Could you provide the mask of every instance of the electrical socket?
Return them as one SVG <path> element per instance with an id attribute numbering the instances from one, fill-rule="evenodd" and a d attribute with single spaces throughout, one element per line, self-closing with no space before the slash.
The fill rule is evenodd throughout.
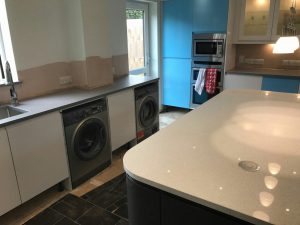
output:
<path id="1" fill-rule="evenodd" d="M 239 63 L 244 63 L 245 57 L 246 56 L 240 55 L 239 58 Z"/>
<path id="2" fill-rule="evenodd" d="M 70 76 L 61 76 L 63 77 L 59 77 L 59 81 L 60 85 L 67 85 L 72 83 L 72 77 Z"/>
<path id="3" fill-rule="evenodd" d="M 112 70 L 112 74 L 115 75 L 116 73 L 116 69 L 113 65 Z"/>
<path id="4" fill-rule="evenodd" d="M 300 60 L 289 60 L 289 65 L 292 66 L 300 66 Z"/>
<path id="5" fill-rule="evenodd" d="M 264 59 L 254 59 L 253 65 L 254 64 L 259 65 L 263 65 L 264 63 Z"/>
<path id="6" fill-rule="evenodd" d="M 282 65 L 285 66 L 296 66 L 296 67 L 300 66 L 300 60 L 282 60 Z"/>
<path id="7" fill-rule="evenodd" d="M 282 65 L 285 66 L 289 66 L 289 60 L 282 60 Z"/>
<path id="8" fill-rule="evenodd" d="M 249 58 L 245 58 L 244 61 L 244 63 L 249 64 L 253 64 L 253 59 Z"/>

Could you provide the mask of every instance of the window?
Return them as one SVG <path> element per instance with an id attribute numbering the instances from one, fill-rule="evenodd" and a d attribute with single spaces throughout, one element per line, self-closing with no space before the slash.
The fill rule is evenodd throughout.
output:
<path id="1" fill-rule="evenodd" d="M 130 74 L 134 75 L 145 74 L 149 74 L 149 60 L 148 25 L 148 4 L 144 3 L 128 2 L 126 11 L 127 21 L 127 32 L 128 48 L 129 70 Z"/>
<path id="2" fill-rule="evenodd" d="M 1 63 L 0 70 L 0 84 L 4 84 L 6 83 L 5 68 L 6 62 L 9 62 L 11 69 L 13 81 L 17 83 L 18 79 L 16 67 L 11 40 L 7 16 L 5 1 L 4 0 L 0 0 L 0 58 L 1 56 L 0 65 Z"/>

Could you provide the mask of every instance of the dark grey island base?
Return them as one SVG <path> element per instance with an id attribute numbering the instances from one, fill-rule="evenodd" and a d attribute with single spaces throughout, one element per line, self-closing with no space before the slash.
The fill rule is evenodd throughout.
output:
<path id="1" fill-rule="evenodd" d="M 251 225 L 251 223 L 246 222 L 231 216 L 206 207 L 168 193 L 137 181 L 128 175 L 126 176 L 127 188 L 129 223 L 131 225 L 203 225 Z"/>

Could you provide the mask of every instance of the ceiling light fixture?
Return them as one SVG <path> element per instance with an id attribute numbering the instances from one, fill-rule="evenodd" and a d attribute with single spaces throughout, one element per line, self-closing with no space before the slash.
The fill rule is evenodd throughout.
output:
<path id="1" fill-rule="evenodd" d="M 282 36 L 279 38 L 274 46 L 273 51 L 274 54 L 287 54 L 294 53 L 299 47 L 299 39 L 296 35 L 297 32 L 295 24 L 296 8 L 296 0 L 292 0 L 292 5 L 290 8 L 290 13 L 289 20 L 287 24 L 283 26 L 282 31 Z"/>

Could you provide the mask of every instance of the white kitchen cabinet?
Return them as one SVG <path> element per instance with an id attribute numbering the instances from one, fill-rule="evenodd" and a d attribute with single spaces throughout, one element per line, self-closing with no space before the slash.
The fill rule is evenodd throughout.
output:
<path id="1" fill-rule="evenodd" d="M 69 175 L 67 159 L 61 115 L 59 112 L 55 112 L 44 115 L 18 123 L 6 127 L 9 139 L 19 187 L 22 203 L 30 199 L 56 184 L 69 177 Z"/>
<path id="2" fill-rule="evenodd" d="M 276 41 L 282 34 L 282 29 L 283 25 L 288 23 L 288 19 L 290 14 L 289 10 L 291 6 L 291 0 L 231 0 L 236 2 L 236 8 L 235 15 L 238 19 L 235 20 L 235 38 L 234 43 L 251 43 L 255 44 L 272 43 Z M 300 15 L 298 12 L 296 15 L 295 24 L 299 33 L 300 27 Z M 300 6 L 300 0 L 296 0 L 297 3 L 296 6 Z"/>
<path id="3" fill-rule="evenodd" d="M 276 41 L 282 34 L 282 29 L 284 25 L 288 23 L 288 21 L 290 13 L 290 9 L 292 1 L 290 0 L 276 0 L 275 8 L 274 13 L 273 25 L 272 32 L 272 40 Z M 299 12 L 300 0 L 296 0 L 296 6 L 295 25 L 297 29 L 297 35 L 299 35 L 300 29 L 300 14 Z"/>
<path id="4" fill-rule="evenodd" d="M 262 76 L 256 75 L 248 75 L 240 74 L 242 75 L 236 74 L 225 74 L 224 79 L 224 90 L 229 89 L 246 89 L 261 90 L 262 84 Z"/>
<path id="5" fill-rule="evenodd" d="M 136 138 L 136 131 L 135 112 L 135 108 L 134 89 L 128 89 L 123 91 L 112 94 L 107 97 L 108 101 L 109 113 L 110 128 L 111 132 L 111 138 L 112 150 L 115 150 L 121 146 L 132 140 Z"/>
<path id="6" fill-rule="evenodd" d="M 274 14 L 275 0 L 264 0 L 260 1 L 256 0 L 242 0 L 238 2 L 237 13 L 240 19 L 235 21 L 237 21 L 238 32 L 236 32 L 238 36 L 238 41 L 270 41 L 271 37 L 272 29 L 273 18 Z"/>
<path id="7" fill-rule="evenodd" d="M 10 148 L 7 135 L 5 128 L 0 128 L 0 216 L 12 209 L 21 204 L 21 201 L 18 186 L 15 172 L 11 154 Z"/>

